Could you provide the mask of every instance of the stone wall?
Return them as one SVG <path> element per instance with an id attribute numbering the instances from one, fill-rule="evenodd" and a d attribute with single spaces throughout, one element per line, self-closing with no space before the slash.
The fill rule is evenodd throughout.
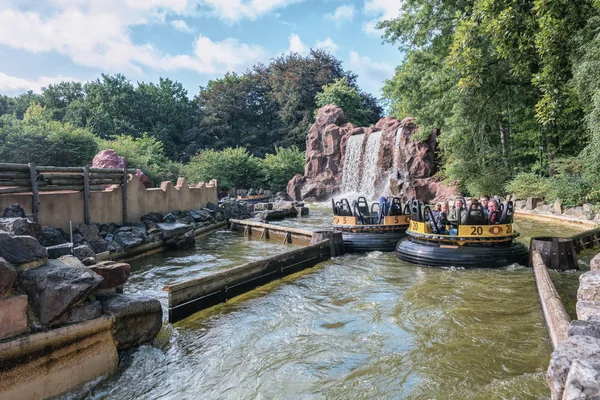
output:
<path id="1" fill-rule="evenodd" d="M 153 188 L 147 189 L 137 176 L 131 174 L 127 187 L 127 213 L 129 221 L 138 221 L 144 215 L 154 212 L 167 213 L 174 210 L 191 210 L 205 207 L 210 202 L 217 204 L 217 184 L 214 180 L 207 184 L 203 183 L 193 186 L 186 184 L 184 179 L 180 178 L 175 186 L 172 182 L 163 182 L 160 188 Z M 74 225 L 84 223 L 84 209 L 83 192 L 41 192 L 40 197 L 39 217 L 41 225 L 58 227 L 68 230 L 70 220 Z M 90 222 L 99 224 L 122 223 L 122 186 L 112 186 L 103 191 L 90 193 Z M 12 195 L 0 195 L 0 211 L 13 204 L 19 204 L 28 213 L 32 212 L 31 208 L 32 200 L 30 194 L 16 194 Z"/>

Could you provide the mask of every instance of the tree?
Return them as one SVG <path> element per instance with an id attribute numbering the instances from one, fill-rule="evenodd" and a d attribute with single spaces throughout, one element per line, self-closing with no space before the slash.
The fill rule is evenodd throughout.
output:
<path id="1" fill-rule="evenodd" d="M 305 153 L 294 146 L 290 148 L 275 147 L 275 154 L 266 154 L 262 164 L 265 181 L 271 190 L 275 192 L 285 190 L 289 181 L 298 173 L 302 174 L 304 171 Z"/>
<path id="2" fill-rule="evenodd" d="M 336 79 L 333 83 L 323 86 L 322 91 L 316 95 L 316 104 L 318 108 L 328 104 L 335 104 L 343 109 L 347 117 L 349 122 L 353 123 L 359 126 L 368 126 L 377 122 L 381 115 L 381 109 L 376 112 L 377 106 L 373 108 L 367 105 L 366 95 L 362 94 L 355 88 L 350 86 L 346 78 Z"/>

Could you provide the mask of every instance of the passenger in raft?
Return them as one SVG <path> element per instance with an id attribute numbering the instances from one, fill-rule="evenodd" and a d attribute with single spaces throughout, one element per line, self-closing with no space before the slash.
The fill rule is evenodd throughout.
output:
<path id="1" fill-rule="evenodd" d="M 487 217 L 480 203 L 475 199 L 471 199 L 471 205 L 467 208 L 465 212 L 461 214 L 461 225 L 485 225 L 487 222 Z M 470 215 L 468 214 L 470 210 Z"/>
<path id="2" fill-rule="evenodd" d="M 462 198 L 456 198 L 453 209 L 450 212 L 447 219 L 452 226 L 448 232 L 452 235 L 457 235 L 458 231 L 457 227 L 459 220 L 459 214 L 465 213 L 465 210 Z"/>
<path id="3" fill-rule="evenodd" d="M 490 197 L 487 195 L 482 195 L 479 201 L 483 208 L 483 210 L 487 213 L 485 214 L 489 214 L 488 206 L 490 201 Z"/>
<path id="4" fill-rule="evenodd" d="M 378 224 L 382 224 L 384 220 L 385 215 L 389 214 L 389 209 L 390 205 L 385 197 L 381 196 L 379 199 L 378 206 Z"/>
<path id="5" fill-rule="evenodd" d="M 501 213 L 499 209 L 498 208 L 498 202 L 495 200 L 491 200 L 488 205 L 488 220 L 489 224 L 498 224 L 500 223 Z"/>
<path id="6" fill-rule="evenodd" d="M 433 233 L 444 234 L 448 234 L 448 231 L 446 230 L 446 226 L 448 223 L 447 215 L 448 213 L 448 205 L 446 201 L 442 203 L 437 203 L 435 210 L 433 213 L 433 221 L 430 221 L 431 228 Z"/>

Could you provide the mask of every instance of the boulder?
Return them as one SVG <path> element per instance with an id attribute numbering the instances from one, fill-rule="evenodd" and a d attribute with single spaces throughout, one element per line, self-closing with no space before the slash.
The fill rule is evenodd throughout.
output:
<path id="1" fill-rule="evenodd" d="M 0 257 L 0 300 L 7 296 L 10 292 L 14 284 L 17 277 L 17 272 L 13 265 L 8 262 L 4 258 Z"/>
<path id="2" fill-rule="evenodd" d="M 213 211 L 217 211 L 219 210 L 219 206 L 218 205 L 211 202 L 208 202 L 206 206 L 206 208 Z"/>
<path id="3" fill-rule="evenodd" d="M 576 307 L 577 316 L 579 320 L 586 320 L 592 316 L 600 315 L 600 301 L 581 301 L 581 300 L 577 302 Z"/>
<path id="4" fill-rule="evenodd" d="M 194 222 L 206 222 L 213 221 L 213 217 L 210 211 L 201 209 L 199 210 L 192 210 L 191 209 L 190 214 L 193 218 Z"/>
<path id="5" fill-rule="evenodd" d="M 268 210 L 272 210 L 273 208 L 273 203 L 258 203 L 254 205 L 254 210 L 255 212 Z"/>
<path id="6" fill-rule="evenodd" d="M 148 176 L 144 174 L 142 170 L 138 169 L 137 169 L 135 173 L 135 175 L 145 187 L 145 188 L 149 188 L 153 187 L 153 184 L 151 180 Z"/>
<path id="7" fill-rule="evenodd" d="M 556 198 L 552 206 L 552 212 L 556 214 L 560 215 L 563 213 L 563 209 L 562 202 L 560 198 Z"/>
<path id="8" fill-rule="evenodd" d="M 552 399 L 562 399 L 563 392 L 572 363 L 575 359 L 584 359 L 596 354 L 600 353 L 600 339 L 588 336 L 570 336 L 558 345 L 552 354 L 546 377 L 549 386 L 551 390 Z"/>
<path id="9" fill-rule="evenodd" d="M 286 192 L 278 192 L 276 195 L 277 199 L 281 201 L 292 201 L 295 199 Z"/>
<path id="10" fill-rule="evenodd" d="M 515 210 L 522 210 L 526 209 L 527 205 L 527 201 L 525 200 L 517 200 L 515 201 L 514 202 L 514 206 Z"/>
<path id="11" fill-rule="evenodd" d="M 95 241 L 99 240 L 99 230 L 98 225 L 92 224 L 88 225 L 84 224 L 78 224 L 76 227 L 77 231 L 81 234 L 84 240 L 89 243 L 90 242 L 95 242 Z"/>
<path id="12" fill-rule="evenodd" d="M 107 224 L 103 224 L 99 226 L 99 230 L 102 232 L 103 232 L 104 237 L 107 234 L 111 234 L 115 232 L 115 231 L 119 229 L 119 227 L 117 224 L 113 223 L 109 223 Z"/>
<path id="13" fill-rule="evenodd" d="M 46 247 L 59 245 L 69 242 L 65 239 L 67 236 L 62 230 L 62 229 L 49 226 L 42 226 L 42 235 L 41 244 Z"/>
<path id="14" fill-rule="evenodd" d="M 302 200 L 302 188 L 306 183 L 306 177 L 300 174 L 296 174 L 287 184 L 287 193 L 293 200 L 300 201 Z"/>
<path id="15" fill-rule="evenodd" d="M 28 331 L 27 309 L 28 299 L 26 295 L 17 295 L 0 300 L 0 340 L 13 337 L 19 335 Z"/>
<path id="16" fill-rule="evenodd" d="M 580 283 L 577 295 L 578 300 L 591 301 L 600 301 L 600 270 L 596 270 L 594 271 L 590 271 L 580 275 L 579 279 Z"/>
<path id="17" fill-rule="evenodd" d="M 99 301 L 95 300 L 96 301 L 87 301 L 81 304 L 74 306 L 71 310 L 68 317 L 65 322 L 70 324 L 73 323 L 77 323 L 92 319 L 99 318 L 102 314 L 102 309 L 101 305 Z"/>
<path id="18" fill-rule="evenodd" d="M 14 235 L 23 236 L 31 236 L 35 238 L 40 241 L 44 240 L 43 239 L 43 232 L 42 227 L 38 224 L 30 221 L 26 218 L 0 218 L 0 230 L 8 232 Z"/>
<path id="19" fill-rule="evenodd" d="M 589 336 L 594 337 L 600 339 L 600 316 L 593 316 L 584 321 L 580 320 L 575 320 L 571 322 L 568 332 L 568 336 L 574 336 L 578 335 Z"/>
<path id="20" fill-rule="evenodd" d="M 538 204 L 543 202 L 543 199 L 538 197 L 529 197 L 526 202 L 525 210 L 531 211 L 535 209 L 538 205 Z"/>
<path id="21" fill-rule="evenodd" d="M 166 222 L 164 223 L 157 224 L 157 228 L 161 230 L 163 239 L 167 239 L 176 236 L 182 235 L 194 229 L 192 225 L 188 224 L 185 224 L 177 222 Z"/>
<path id="22" fill-rule="evenodd" d="M 81 261 L 88 258 L 92 258 L 95 260 L 96 253 L 94 251 L 90 246 L 86 245 L 79 245 L 81 246 L 74 247 L 73 250 L 73 255 Z"/>
<path id="23" fill-rule="evenodd" d="M 592 213 L 594 208 L 593 204 L 589 203 L 584 203 L 582 206 L 583 211 L 586 213 Z"/>
<path id="24" fill-rule="evenodd" d="M 126 250 L 133 247 L 137 246 L 143 243 L 145 236 L 143 237 L 139 235 L 132 231 L 117 231 L 114 236 L 114 241 L 119 244 L 122 248 Z M 109 247 L 110 249 L 110 244 Z"/>
<path id="25" fill-rule="evenodd" d="M 98 239 L 97 241 L 91 242 L 89 244 L 95 253 L 97 254 L 109 251 L 109 243 L 107 240 L 103 239 Z"/>
<path id="26" fill-rule="evenodd" d="M 65 243 L 63 244 L 46 247 L 46 249 L 48 253 L 48 258 L 51 259 L 57 259 L 63 256 L 70 255 L 71 255 L 72 251 L 72 244 L 70 243 Z"/>
<path id="27" fill-rule="evenodd" d="M 215 215 L 215 221 L 221 222 L 219 221 L 224 221 L 225 219 L 222 213 L 220 212 L 216 212 Z"/>
<path id="28" fill-rule="evenodd" d="M 161 223 L 163 220 L 163 214 L 159 212 L 153 212 L 143 216 L 140 218 L 141 222 L 145 225 L 147 229 L 155 228 L 157 223 Z"/>
<path id="29" fill-rule="evenodd" d="M 296 207 L 297 213 L 297 215 L 304 216 L 308 215 L 309 213 L 309 208 L 307 207 Z"/>
<path id="30" fill-rule="evenodd" d="M 5 209 L 3 212 L 2 217 L 5 218 L 26 218 L 26 214 L 23 208 L 21 208 L 19 204 L 13 204 Z"/>
<path id="31" fill-rule="evenodd" d="M 564 215 L 565 215 L 580 219 L 584 219 L 585 217 L 585 213 L 582 206 L 578 206 L 577 207 L 569 208 L 564 211 Z"/>
<path id="32" fill-rule="evenodd" d="M 90 266 L 90 269 L 99 275 L 104 279 L 98 288 L 99 290 L 116 288 L 125 284 L 130 276 L 130 265 L 126 263 L 106 262 Z"/>
<path id="33" fill-rule="evenodd" d="M 94 156 L 92 163 L 92 167 L 97 168 L 103 168 L 120 169 L 127 168 L 127 164 L 124 158 L 119 156 L 115 150 L 111 149 L 101 151 Z"/>
<path id="34" fill-rule="evenodd" d="M 195 235 L 193 229 L 183 234 L 169 237 L 165 239 L 165 245 L 170 248 L 175 249 L 189 248 L 195 246 Z"/>
<path id="35" fill-rule="evenodd" d="M 590 270 L 595 271 L 600 270 L 600 253 L 599 253 L 591 259 L 590 264 Z"/>
<path id="36" fill-rule="evenodd" d="M 69 312 L 73 305 L 83 300 L 101 284 L 103 278 L 83 265 L 75 257 L 66 256 L 58 260 L 49 260 L 42 266 L 23 272 L 19 278 L 20 285 L 28 295 L 30 307 L 42 325 L 48 325 L 58 321 Z"/>
<path id="37" fill-rule="evenodd" d="M 600 354 L 596 354 L 586 359 L 575 359 L 571 365 L 565 384 L 562 400 L 589 399 L 600 399 Z"/>
<path id="38" fill-rule="evenodd" d="M 148 296 L 128 294 L 112 294 L 108 295 L 101 295 L 97 297 L 102 306 L 103 313 L 115 316 L 114 333 L 114 338 L 117 343 L 117 348 L 120 350 L 131 348 L 150 341 L 158 334 L 162 326 L 162 308 L 160 302 L 156 299 Z"/>
<path id="39" fill-rule="evenodd" d="M 0 257 L 2 257 L 12 264 L 15 265 L 27 264 L 34 265 L 43 262 L 48 256 L 47 250 L 34 238 L 30 236 L 15 236 L 6 232 L 0 231 Z M 21 268 L 25 268 L 28 266 L 24 266 Z"/>

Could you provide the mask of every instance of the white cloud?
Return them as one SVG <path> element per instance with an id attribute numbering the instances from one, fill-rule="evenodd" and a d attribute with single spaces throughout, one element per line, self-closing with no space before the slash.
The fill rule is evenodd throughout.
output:
<path id="1" fill-rule="evenodd" d="M 229 23 L 237 22 L 244 19 L 255 20 L 259 17 L 272 11 L 286 7 L 292 4 L 303 2 L 305 0 L 203 0 L 203 4 L 211 10 L 219 18 Z"/>
<path id="2" fill-rule="evenodd" d="M 42 87 L 45 87 L 51 84 L 55 84 L 64 81 L 81 81 L 78 79 L 61 76 L 50 77 L 46 76 L 41 76 L 35 79 L 30 80 L 9 75 L 0 71 L 0 92 L 21 92 L 30 90 L 39 93 Z"/>
<path id="3" fill-rule="evenodd" d="M 351 51 L 349 63 L 350 69 L 358 75 L 358 80 L 361 87 L 372 93 L 377 93 L 380 89 L 383 81 L 392 77 L 395 70 L 393 66 L 385 63 L 372 61 L 368 56 L 360 56 L 356 51 Z"/>
<path id="4" fill-rule="evenodd" d="M 240 72 L 254 63 L 268 59 L 269 53 L 260 46 L 240 43 L 234 39 L 226 39 L 220 42 L 214 42 L 204 36 L 198 36 L 194 42 L 194 52 L 190 54 L 167 55 L 149 43 L 135 44 L 130 35 L 130 26 L 164 20 L 165 13 L 186 13 L 190 3 L 185 0 L 127 0 L 126 7 L 120 0 L 52 0 L 59 7 L 50 12 L 19 11 L 15 9 L 0 9 L 0 44 L 34 53 L 56 52 L 66 56 L 79 65 L 99 68 L 111 72 L 133 72 L 142 73 L 144 69 L 161 70 L 189 69 L 205 74 L 223 73 L 231 70 Z"/>
<path id="5" fill-rule="evenodd" d="M 333 13 L 329 13 L 325 15 L 325 18 L 334 22 L 337 27 L 341 26 L 344 22 L 353 20 L 355 9 L 354 5 L 343 5 L 338 7 L 337 7 Z"/>
<path id="6" fill-rule="evenodd" d="M 328 51 L 332 53 L 335 53 L 338 48 L 338 46 L 329 36 L 328 38 L 322 41 L 318 41 L 315 43 L 315 47 L 318 48 Z"/>
<path id="7" fill-rule="evenodd" d="M 377 23 L 384 20 L 388 20 L 396 18 L 400 15 L 402 6 L 402 0 L 365 0 L 364 9 L 365 14 L 371 16 L 375 17 L 375 18 L 363 24 L 362 31 L 371 36 L 380 36 L 381 32 L 376 27 Z"/>
<path id="8" fill-rule="evenodd" d="M 183 20 L 173 20 L 169 23 L 177 30 L 186 33 L 192 33 L 193 29 L 187 25 L 187 23 Z"/>
<path id="9" fill-rule="evenodd" d="M 305 45 L 297 34 L 293 33 L 292 33 L 289 38 L 289 45 L 288 52 L 293 52 L 298 53 L 302 55 L 306 55 L 309 51 L 309 47 Z"/>

